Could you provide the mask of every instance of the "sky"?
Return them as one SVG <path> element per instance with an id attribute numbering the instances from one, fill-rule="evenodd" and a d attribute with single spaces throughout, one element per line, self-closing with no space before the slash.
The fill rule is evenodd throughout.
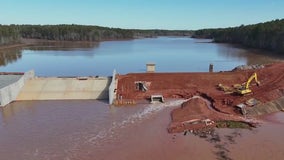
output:
<path id="1" fill-rule="evenodd" d="M 284 0 L 0 0 L 0 24 L 71 24 L 94 25 L 119 28 L 132 29 L 163 29 L 192 30 L 208 28 L 219 28 L 232 27 L 242 25 L 252 24 L 269 21 L 276 19 L 284 19 Z"/>

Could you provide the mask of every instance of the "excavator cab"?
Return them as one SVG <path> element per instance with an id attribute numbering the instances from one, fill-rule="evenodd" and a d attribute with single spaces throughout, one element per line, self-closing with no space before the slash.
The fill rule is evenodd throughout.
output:
<path id="1" fill-rule="evenodd" d="M 241 95 L 244 95 L 252 92 L 251 88 L 250 90 L 249 87 L 249 86 L 252 80 L 254 79 L 258 87 L 260 84 L 260 83 L 257 78 L 257 74 L 255 73 L 253 73 L 249 79 L 247 81 L 244 86 L 237 90 L 237 93 Z"/>

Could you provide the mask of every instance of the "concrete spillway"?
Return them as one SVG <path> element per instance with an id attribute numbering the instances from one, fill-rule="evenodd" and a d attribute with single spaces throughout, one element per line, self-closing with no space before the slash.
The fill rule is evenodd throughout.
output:
<path id="1" fill-rule="evenodd" d="M 60 100 L 75 99 L 108 99 L 109 90 L 109 86 L 111 82 L 111 78 L 107 77 L 98 78 L 94 77 L 74 78 L 51 78 L 37 77 L 31 79 L 27 81 L 17 97 L 16 100 L 55 100 L 62 99 Z"/>

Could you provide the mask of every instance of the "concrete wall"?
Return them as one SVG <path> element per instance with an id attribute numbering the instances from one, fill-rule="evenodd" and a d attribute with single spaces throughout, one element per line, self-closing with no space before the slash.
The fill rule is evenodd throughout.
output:
<path id="1" fill-rule="evenodd" d="M 50 78 L 39 77 L 28 80 L 21 91 L 16 100 L 59 100 L 78 99 L 82 100 L 83 99 L 108 99 L 108 91 L 111 79 L 112 78 L 106 77 L 100 77 L 96 78 L 94 77 L 68 78 L 48 77 Z"/>
<path id="2" fill-rule="evenodd" d="M 284 96 L 276 100 L 262 104 L 249 108 L 250 107 L 246 107 L 247 114 L 253 116 L 261 115 L 266 114 L 267 114 L 280 111 L 283 110 L 284 110 Z"/>
<path id="3" fill-rule="evenodd" d="M 109 87 L 109 104 L 113 104 L 113 101 L 116 97 L 116 90 L 117 86 L 116 73 L 117 75 L 116 70 L 113 71 L 112 79 L 111 83 Z"/>
<path id="4" fill-rule="evenodd" d="M 30 72 L 26 72 L 18 81 L 7 86 L 1 89 L 0 90 L 0 106 L 2 107 L 10 103 L 16 99 L 19 93 L 23 87 L 26 81 L 34 77 L 35 75 L 34 71 L 28 71 Z"/>

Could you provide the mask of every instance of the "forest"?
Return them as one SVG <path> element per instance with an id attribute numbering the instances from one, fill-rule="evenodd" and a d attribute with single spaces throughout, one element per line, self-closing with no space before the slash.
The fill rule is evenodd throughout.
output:
<path id="1" fill-rule="evenodd" d="M 221 43 L 226 43 L 239 44 L 246 47 L 267 50 L 275 52 L 280 54 L 284 54 L 284 19 L 278 20 L 279 19 L 268 22 L 249 25 L 245 25 L 247 26 L 242 25 L 238 27 L 225 28 L 213 29 L 204 29 L 195 31 L 192 37 L 195 38 L 209 38 L 214 40 L 214 42 Z"/>
<path id="2" fill-rule="evenodd" d="M 18 27 L 17 27 L 14 25 L 6 26 L 8 25 L 0 25 L 0 45 L 2 45 L 18 43 L 20 42 L 21 37 Z"/>
<path id="3" fill-rule="evenodd" d="M 171 30 L 146 30 L 128 29 L 112 28 L 96 26 L 77 25 L 73 24 L 74 25 L 0 25 L 0 45 L 4 45 L 18 43 L 23 39 L 42 39 L 46 40 L 69 41 L 92 41 L 115 40 L 130 39 L 147 37 L 166 36 L 189 36 L 193 33 L 191 31 Z"/>
<path id="4" fill-rule="evenodd" d="M 98 26 L 78 25 L 74 24 L 70 25 L 61 24 L 63 25 L 0 25 L 0 45 L 14 44 L 22 42 L 22 39 L 38 39 L 62 41 L 92 41 L 115 40 L 131 39 L 148 37 L 167 36 L 191 36 L 194 38 L 210 38 L 214 40 L 214 42 L 221 43 L 226 43 L 239 44 L 246 47 L 267 50 L 279 53 L 284 54 L 284 19 L 278 20 L 279 19 L 268 22 L 249 25 L 243 25 L 236 27 L 225 28 L 209 29 L 203 29 L 194 31 L 186 30 L 161 30 L 157 29 L 153 30 L 126 29 L 102 27 Z"/>

